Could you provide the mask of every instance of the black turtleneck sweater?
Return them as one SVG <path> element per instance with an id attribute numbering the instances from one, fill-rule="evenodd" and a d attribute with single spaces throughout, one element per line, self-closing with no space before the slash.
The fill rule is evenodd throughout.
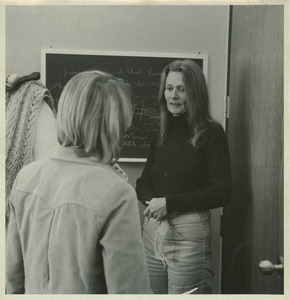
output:
<path id="1" fill-rule="evenodd" d="M 143 204 L 147 206 L 145 201 L 149 201 L 153 198 L 166 197 L 167 212 L 170 213 L 175 211 L 182 212 L 196 210 L 207 210 L 225 206 L 229 203 L 231 196 L 231 177 L 230 160 L 227 139 L 224 130 L 219 124 L 213 123 L 209 123 L 206 129 L 200 138 L 198 147 L 194 147 L 188 142 L 192 135 L 188 128 L 187 123 L 184 116 L 172 117 L 169 120 L 169 130 L 168 135 L 163 144 L 159 147 L 154 141 L 151 145 L 146 163 L 141 176 L 137 181 L 136 186 L 136 191 L 139 199 Z"/>

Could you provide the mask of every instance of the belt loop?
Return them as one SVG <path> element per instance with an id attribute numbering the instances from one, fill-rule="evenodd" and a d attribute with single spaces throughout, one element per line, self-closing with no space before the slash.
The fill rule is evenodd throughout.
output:
<path id="1" fill-rule="evenodd" d="M 204 211 L 202 211 L 200 212 L 201 216 L 202 223 L 205 224 L 208 220 L 209 222 L 210 215 L 210 211 L 208 210 Z"/>

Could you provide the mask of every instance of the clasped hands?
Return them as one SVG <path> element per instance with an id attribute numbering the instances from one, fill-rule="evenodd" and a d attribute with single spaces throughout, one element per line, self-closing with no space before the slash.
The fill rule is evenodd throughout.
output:
<path id="1" fill-rule="evenodd" d="M 160 222 L 167 216 L 166 199 L 167 198 L 164 197 L 160 198 L 152 198 L 151 201 L 146 201 L 146 204 L 148 204 L 148 206 L 144 211 L 143 213 L 148 219 L 152 218 L 159 222 Z"/>

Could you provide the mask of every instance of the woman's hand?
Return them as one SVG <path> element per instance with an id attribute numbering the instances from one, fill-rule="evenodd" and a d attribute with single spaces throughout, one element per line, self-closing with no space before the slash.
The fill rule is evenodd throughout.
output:
<path id="1" fill-rule="evenodd" d="M 167 216 L 166 199 L 167 198 L 164 197 L 160 198 L 154 198 L 150 201 L 146 201 L 146 202 L 148 205 L 148 207 L 144 210 L 143 214 L 149 219 L 150 218 L 156 219 L 155 220 L 160 222 L 161 221 Z"/>

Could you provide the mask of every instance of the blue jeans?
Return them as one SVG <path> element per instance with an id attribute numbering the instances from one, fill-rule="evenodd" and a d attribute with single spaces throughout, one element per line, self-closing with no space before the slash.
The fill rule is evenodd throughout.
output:
<path id="1" fill-rule="evenodd" d="M 145 252 L 147 259 L 147 265 L 150 277 L 150 285 L 154 294 L 181 294 L 197 287 L 198 289 L 192 293 L 203 294 L 212 293 L 213 273 L 211 263 L 211 236 L 210 211 L 197 212 L 200 217 L 200 221 L 194 223 L 177 225 L 172 224 L 164 237 L 162 245 L 162 250 L 165 261 L 157 260 L 154 255 L 154 238 L 156 229 L 159 225 L 154 219 L 150 219 L 149 222 L 145 219 L 143 227 L 143 240 L 145 248 Z"/>

